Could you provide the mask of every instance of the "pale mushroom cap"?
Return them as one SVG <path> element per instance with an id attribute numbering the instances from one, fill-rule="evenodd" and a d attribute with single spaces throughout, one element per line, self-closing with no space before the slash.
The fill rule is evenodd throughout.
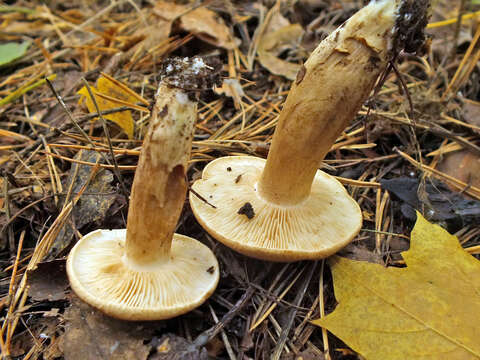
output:
<path id="1" fill-rule="evenodd" d="M 362 215 L 359 205 L 349 195 L 341 183 L 331 176 L 321 171 L 317 171 L 311 190 L 310 196 L 299 204 L 288 206 L 282 206 L 269 203 L 259 196 L 256 186 L 265 164 L 265 159 L 246 156 L 231 156 L 217 159 L 209 163 L 203 171 L 202 178 L 194 183 L 192 188 L 209 202 L 214 208 L 191 193 L 189 197 L 193 213 L 202 226 L 215 238 L 240 253 L 256 258 L 274 261 L 291 261 L 324 258 L 336 252 L 348 244 L 359 233 L 362 222 Z M 246 204 L 250 204 L 255 215 L 250 219 L 244 214 L 238 214 L 238 210 Z"/>
<path id="2" fill-rule="evenodd" d="M 67 262 L 67 271 L 72 288 L 81 299 L 109 315 L 118 318 L 128 320 L 157 320 L 171 318 L 185 313 L 202 304 L 215 291 L 219 278 L 218 262 L 209 248 L 194 239 L 174 233 L 169 260 L 146 265 L 131 264 L 125 256 L 125 245 L 126 229 L 120 230 L 97 230 L 86 235 L 72 249 Z"/>

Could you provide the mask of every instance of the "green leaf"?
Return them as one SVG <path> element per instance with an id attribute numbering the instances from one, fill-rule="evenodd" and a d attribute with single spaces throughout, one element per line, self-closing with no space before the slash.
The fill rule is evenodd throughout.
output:
<path id="1" fill-rule="evenodd" d="M 5 65 L 17 59 L 22 57 L 26 52 L 30 46 L 30 42 L 26 41 L 22 43 L 13 42 L 2 44 L 0 44 L 0 66 Z"/>

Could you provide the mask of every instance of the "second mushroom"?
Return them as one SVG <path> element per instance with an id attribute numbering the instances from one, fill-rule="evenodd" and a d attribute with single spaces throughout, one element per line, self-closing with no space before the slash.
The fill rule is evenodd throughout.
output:
<path id="1" fill-rule="evenodd" d="M 328 257 L 348 244 L 361 229 L 362 213 L 359 206 L 336 179 L 318 169 L 323 159 L 337 138 L 348 125 L 374 88 L 377 79 L 396 52 L 406 46 L 406 40 L 422 43 L 426 17 L 425 8 L 418 4 L 426 1 L 375 0 L 359 11 L 321 43 L 314 51 L 299 72 L 280 114 L 267 160 L 248 156 L 225 157 L 214 160 L 205 167 L 201 178 L 191 187 L 209 203 L 190 193 L 190 204 L 197 219 L 212 236 L 240 253 L 256 258 L 275 261 L 290 261 Z M 410 6 L 417 6 L 421 11 L 405 11 Z"/>
<path id="2" fill-rule="evenodd" d="M 184 204 L 187 189 L 186 178 L 187 163 L 189 159 L 197 109 L 196 102 L 190 100 L 186 92 L 182 90 L 180 81 L 187 82 L 190 87 L 194 83 L 203 62 L 197 57 L 191 61 L 185 58 L 169 64 L 166 68 L 166 75 L 159 86 L 150 121 L 149 129 L 145 137 L 133 184 L 128 216 L 127 229 L 111 230 L 98 230 L 84 236 L 70 252 L 67 263 L 67 272 L 72 288 L 81 299 L 111 316 L 127 320 L 156 320 L 169 318 L 183 314 L 200 305 L 214 292 L 219 279 L 218 262 L 209 248 L 196 240 L 174 232 Z M 176 88 L 169 86 L 169 81 L 175 81 Z"/>

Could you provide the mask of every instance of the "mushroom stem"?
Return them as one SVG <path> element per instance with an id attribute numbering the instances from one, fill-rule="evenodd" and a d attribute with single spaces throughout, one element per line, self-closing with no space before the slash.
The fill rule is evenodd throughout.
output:
<path id="1" fill-rule="evenodd" d="M 260 196 L 269 201 L 279 205 L 294 205 L 307 198 L 310 193 L 313 180 L 321 162 L 332 145 L 361 107 L 374 87 L 377 79 L 384 69 L 390 57 L 389 49 L 396 20 L 396 11 L 401 1 L 389 0 L 373 1 L 354 15 L 342 26 L 321 42 L 298 73 L 296 81 L 292 86 L 280 115 L 264 170 L 257 186 Z"/>
<path id="2" fill-rule="evenodd" d="M 153 262 L 167 260 L 169 257 L 173 234 L 184 204 L 187 188 L 185 177 L 190 152 L 196 114 L 196 103 L 189 100 L 187 95 L 180 89 L 168 87 L 162 80 L 157 92 L 156 102 L 152 112 L 149 128 L 144 139 L 141 153 L 133 182 L 128 215 L 126 242 L 126 258 L 131 262 L 144 265 Z"/>

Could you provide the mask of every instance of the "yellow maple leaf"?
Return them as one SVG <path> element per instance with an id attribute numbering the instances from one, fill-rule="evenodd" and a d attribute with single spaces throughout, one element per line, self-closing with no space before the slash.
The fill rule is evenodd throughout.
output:
<path id="1" fill-rule="evenodd" d="M 101 75 L 97 81 L 97 88 L 91 87 L 91 89 L 94 94 L 95 99 L 101 111 L 103 111 L 119 107 L 127 103 L 134 105 L 139 98 L 132 95 L 132 90 L 128 91 L 123 88 L 126 86 L 120 86 L 114 81 Z M 104 118 L 115 123 L 126 133 L 129 138 L 133 138 L 134 126 L 134 121 L 131 113 L 128 109 L 124 111 L 103 115 Z M 82 95 L 80 102 L 84 101 L 90 113 L 96 113 L 96 108 L 90 96 L 86 87 L 84 86 L 76 93 Z"/>
<path id="2" fill-rule="evenodd" d="M 457 238 L 438 226 L 429 223 L 418 213 L 417 222 L 412 232 L 410 249 L 402 254 L 407 266 L 406 268 L 384 267 L 380 265 L 334 257 L 329 261 L 333 273 L 335 296 L 339 303 L 335 311 L 324 318 L 316 320 L 312 323 L 326 328 L 367 359 L 380 359 L 384 360 L 399 359 L 480 359 L 480 262 L 462 249 Z"/>

